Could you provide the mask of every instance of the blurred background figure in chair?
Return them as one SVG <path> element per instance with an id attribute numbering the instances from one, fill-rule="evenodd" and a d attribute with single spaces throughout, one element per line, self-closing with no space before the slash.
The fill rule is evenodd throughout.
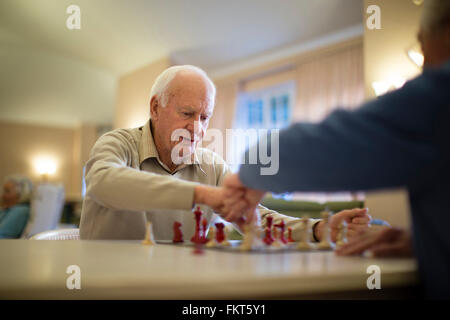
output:
<path id="1" fill-rule="evenodd" d="M 2 200 L 0 214 L 0 238 L 19 238 L 21 235 L 28 221 L 30 213 L 30 200 L 32 189 L 32 181 L 26 177 L 17 175 L 11 175 L 6 178 L 3 187 Z"/>

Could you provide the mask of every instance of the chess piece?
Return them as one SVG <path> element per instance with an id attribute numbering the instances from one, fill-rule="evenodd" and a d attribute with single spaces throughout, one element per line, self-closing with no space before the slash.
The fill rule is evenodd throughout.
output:
<path id="1" fill-rule="evenodd" d="M 202 212 L 199 207 L 198 206 L 194 213 L 196 222 L 196 227 L 195 232 L 191 239 L 191 242 L 196 243 L 200 243 L 201 241 L 201 235 L 200 224 L 202 213 Z"/>
<path id="2" fill-rule="evenodd" d="M 209 230 L 208 234 L 210 238 L 208 242 L 206 243 L 206 247 L 211 248 L 211 247 L 215 247 L 217 243 L 216 240 L 215 236 L 215 232 L 214 227 L 210 227 Z"/>
<path id="3" fill-rule="evenodd" d="M 222 242 L 221 243 L 222 246 L 231 246 L 231 244 L 228 240 L 228 234 L 230 231 L 228 227 L 229 226 L 225 227 L 224 232 L 224 238 Z"/>
<path id="4" fill-rule="evenodd" d="M 322 220 L 323 222 L 322 237 L 318 245 L 318 249 L 323 250 L 333 249 L 333 244 L 330 237 L 331 235 L 330 226 L 329 222 L 330 222 L 331 213 L 328 211 L 323 211 L 321 214 Z"/>
<path id="5" fill-rule="evenodd" d="M 296 248 L 299 250 L 308 250 L 312 249 L 312 246 L 310 242 L 311 231 L 309 225 L 309 218 L 305 216 L 306 217 L 301 218 L 301 228 L 300 241 L 297 246 Z"/>
<path id="6" fill-rule="evenodd" d="M 253 248 L 255 240 L 256 232 L 256 226 L 253 224 L 245 224 L 243 228 L 244 228 L 244 235 L 240 248 L 241 251 L 249 251 Z"/>
<path id="7" fill-rule="evenodd" d="M 152 224 L 151 222 L 147 222 L 146 229 L 146 233 L 145 238 L 142 242 L 142 244 L 147 245 L 153 245 L 154 243 L 152 228 Z"/>
<path id="8" fill-rule="evenodd" d="M 286 240 L 284 235 L 285 229 L 285 224 L 284 220 L 280 220 L 282 221 L 278 224 L 274 225 L 276 227 L 280 228 L 280 237 L 279 239 L 282 244 L 287 244 L 288 241 Z"/>
<path id="9" fill-rule="evenodd" d="M 225 238 L 224 229 L 224 223 L 217 223 L 215 224 L 216 228 L 216 232 L 215 234 L 216 238 L 216 242 L 217 244 L 221 244 Z"/>
<path id="10" fill-rule="evenodd" d="M 174 236 L 173 239 L 173 243 L 180 243 L 184 242 L 183 238 L 183 234 L 181 230 L 181 228 L 182 224 L 180 222 L 176 221 L 175 221 L 173 225 Z"/>
<path id="11" fill-rule="evenodd" d="M 265 244 L 269 246 L 270 245 L 274 242 L 274 238 L 272 236 L 272 227 L 273 217 L 271 216 L 269 216 L 266 218 L 267 224 L 265 231 L 265 236 L 263 240 Z"/>
<path id="12" fill-rule="evenodd" d="M 278 248 L 282 246 L 282 244 L 280 240 L 278 238 L 278 232 L 275 226 L 274 225 L 273 234 L 273 239 L 274 239 L 271 245 L 273 247 Z"/>
<path id="13" fill-rule="evenodd" d="M 292 228 L 290 227 L 288 227 L 288 240 L 287 238 L 288 243 L 291 243 L 296 241 L 292 238 Z"/>
<path id="14" fill-rule="evenodd" d="M 347 225 L 346 221 L 342 221 L 339 227 L 339 229 L 336 244 L 337 249 L 347 243 Z"/>

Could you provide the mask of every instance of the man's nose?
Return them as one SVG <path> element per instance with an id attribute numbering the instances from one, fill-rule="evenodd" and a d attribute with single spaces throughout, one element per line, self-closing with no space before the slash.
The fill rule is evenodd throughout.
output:
<path id="1" fill-rule="evenodd" d="M 187 125 L 186 129 L 193 135 L 194 134 L 201 137 L 202 127 L 200 116 L 197 118 L 194 117 L 192 120 L 191 119 Z"/>

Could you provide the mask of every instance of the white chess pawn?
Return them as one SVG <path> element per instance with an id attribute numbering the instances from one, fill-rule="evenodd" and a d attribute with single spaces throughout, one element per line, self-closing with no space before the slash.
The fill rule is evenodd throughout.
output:
<path id="1" fill-rule="evenodd" d="M 337 236 L 336 247 L 338 248 L 342 246 L 347 243 L 347 225 L 346 221 L 342 221 L 339 227 L 338 235 Z"/>
<path id="2" fill-rule="evenodd" d="M 333 245 L 330 236 L 330 227 L 329 222 L 331 214 L 331 213 L 327 211 L 323 211 L 321 215 L 323 223 L 322 236 L 321 240 L 318 245 L 318 249 L 325 250 L 327 250 L 333 248 Z"/>
<path id="3" fill-rule="evenodd" d="M 231 244 L 228 240 L 228 234 L 230 231 L 229 227 L 227 225 L 224 229 L 224 239 L 221 243 L 222 246 L 231 246 Z"/>
<path id="4" fill-rule="evenodd" d="M 211 226 L 209 229 L 208 235 L 210 236 L 210 240 L 206 243 L 206 247 L 215 247 L 217 244 L 215 237 L 215 231 L 214 227 Z"/>
<path id="5" fill-rule="evenodd" d="M 146 229 L 146 233 L 145 238 L 142 242 L 142 244 L 147 245 L 153 245 L 154 243 L 154 241 L 152 229 L 152 224 L 151 222 L 147 222 Z"/>
<path id="6" fill-rule="evenodd" d="M 296 248 L 299 250 L 308 250 L 312 249 L 312 246 L 310 242 L 311 231 L 309 225 L 309 219 L 306 215 L 305 217 L 301 218 L 301 225 L 302 225 L 300 237 L 300 241 L 298 244 Z"/>
<path id="7" fill-rule="evenodd" d="M 248 224 L 245 224 L 243 228 L 244 228 L 244 235 L 240 248 L 240 250 L 245 251 L 249 251 L 253 248 L 255 240 L 256 232 L 255 227 L 252 223 L 252 225 Z"/>

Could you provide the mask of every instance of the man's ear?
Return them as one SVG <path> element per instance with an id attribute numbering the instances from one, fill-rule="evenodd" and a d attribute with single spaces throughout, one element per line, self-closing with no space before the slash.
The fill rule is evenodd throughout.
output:
<path id="1" fill-rule="evenodd" d="M 150 114 L 152 119 L 157 120 L 159 115 L 159 109 L 160 107 L 159 102 L 156 96 L 154 96 L 151 98 L 150 105 Z"/>

